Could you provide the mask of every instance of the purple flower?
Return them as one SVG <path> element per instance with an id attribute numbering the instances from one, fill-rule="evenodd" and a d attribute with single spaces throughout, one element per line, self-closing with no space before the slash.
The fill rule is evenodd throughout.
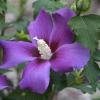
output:
<path id="1" fill-rule="evenodd" d="M 50 68 L 57 72 L 67 72 L 71 71 L 76 68 L 79 69 L 84 67 L 84 65 L 86 65 L 89 60 L 90 54 L 89 56 L 89 51 L 88 49 L 83 47 L 81 44 L 77 43 L 73 43 L 73 33 L 70 29 L 67 24 L 68 22 L 75 14 L 74 12 L 67 8 L 63 8 L 53 13 L 55 14 L 50 15 L 43 10 L 41 10 L 38 16 L 35 21 L 33 21 L 29 24 L 28 29 L 32 43 L 20 41 L 19 42 L 15 41 L 8 41 L 0 40 L 0 44 L 2 47 L 4 51 L 4 59 L 2 64 L 0 67 L 3 68 L 10 68 L 10 67 L 18 65 L 20 63 L 28 61 L 28 63 L 26 67 L 23 72 L 22 79 L 20 83 L 20 87 L 23 89 L 27 88 L 32 90 L 34 92 L 40 93 L 44 93 L 48 87 L 50 78 Z"/>
<path id="2" fill-rule="evenodd" d="M 2 75 L 0 75 L 0 90 L 2 90 L 9 87 L 8 84 L 8 80 L 6 76 Z"/>

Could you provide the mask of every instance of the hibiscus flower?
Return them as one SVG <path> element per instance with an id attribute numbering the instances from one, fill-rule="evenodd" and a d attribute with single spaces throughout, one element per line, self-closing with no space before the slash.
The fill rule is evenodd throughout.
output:
<path id="1" fill-rule="evenodd" d="M 16 66 L 19 64 L 27 61 L 28 63 L 25 68 L 23 72 L 22 79 L 19 84 L 22 89 L 23 89 L 27 88 L 32 90 L 34 92 L 43 94 L 47 89 L 49 84 L 50 78 L 50 69 L 55 70 L 53 71 L 63 73 L 73 71 L 73 69 L 80 69 L 84 67 L 87 63 L 88 62 L 90 57 L 89 50 L 81 45 L 80 43 L 74 42 L 73 36 L 73 32 L 72 31 L 67 24 L 68 24 L 68 22 L 75 14 L 73 11 L 68 8 L 63 8 L 59 10 L 50 15 L 45 10 L 41 10 L 35 21 L 30 22 L 29 26 L 28 27 L 29 34 L 32 42 L 16 41 L 10 41 L 0 40 L 0 44 L 3 49 L 4 53 L 3 62 L 0 66 L 0 68 L 4 68 L 4 69 Z"/>

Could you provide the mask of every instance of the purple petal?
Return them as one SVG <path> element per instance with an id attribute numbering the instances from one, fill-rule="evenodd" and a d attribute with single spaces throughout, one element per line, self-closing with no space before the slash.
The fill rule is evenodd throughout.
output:
<path id="1" fill-rule="evenodd" d="M 54 70 L 58 72 L 67 72 L 71 70 L 77 68 L 75 69 L 80 69 L 84 67 L 84 65 L 86 65 L 89 60 L 90 56 L 89 50 L 86 48 L 85 48 L 78 43 L 73 43 L 75 44 L 68 44 L 64 45 L 59 48 L 58 48 L 53 57 L 51 61 L 51 65 L 53 69 Z"/>
<path id="2" fill-rule="evenodd" d="M 10 87 L 8 86 L 8 82 L 6 81 L 8 81 L 6 76 L 2 75 L 0 75 L 0 90 Z"/>
<path id="3" fill-rule="evenodd" d="M 43 40 L 48 41 L 49 37 L 50 34 L 52 30 L 52 25 L 53 27 L 52 22 L 52 20 L 50 15 L 43 10 L 41 10 L 38 16 L 35 21 L 33 21 L 29 24 L 28 29 L 29 32 L 32 40 L 33 40 L 33 37 L 36 37 L 40 39 L 45 39 Z"/>
<path id="4" fill-rule="evenodd" d="M 0 40 L 0 45 L 2 49 L 3 47 L 3 60 L 1 66 L 0 64 L 0 68 L 4 68 L 4 69 L 16 66 L 18 64 L 22 63 L 26 61 L 30 61 L 34 59 L 33 54 L 34 49 L 31 43 L 19 41 L 20 42 L 14 41 L 8 41 Z"/>
<path id="5" fill-rule="evenodd" d="M 41 94 L 45 92 L 48 87 L 50 78 L 50 63 L 46 61 L 43 61 L 35 60 L 29 64 L 25 69 L 23 74 L 22 79 L 20 83 L 20 85 L 21 89 L 25 89 L 26 88 L 30 89 L 34 92 L 39 93 Z"/>
<path id="6" fill-rule="evenodd" d="M 56 11 L 56 12 L 62 16 L 63 16 L 67 24 L 69 20 L 76 15 L 75 12 L 68 8 L 62 8 Z"/>
<path id="7" fill-rule="evenodd" d="M 58 46 L 68 43 L 72 43 L 73 39 L 73 34 L 69 27 L 67 26 L 66 22 L 65 22 L 63 17 L 58 14 L 53 14 L 53 19 L 54 25 L 53 30 L 50 37 L 50 44 L 52 49 L 52 45 L 56 44 L 57 47 Z M 54 48 L 56 49 L 58 47 Z"/>

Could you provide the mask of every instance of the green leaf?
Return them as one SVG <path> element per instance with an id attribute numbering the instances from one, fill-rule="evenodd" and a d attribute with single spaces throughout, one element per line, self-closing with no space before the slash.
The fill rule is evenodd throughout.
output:
<path id="1" fill-rule="evenodd" d="M 3 56 L 3 49 L 0 48 L 0 64 L 2 64 Z"/>
<path id="2" fill-rule="evenodd" d="M 25 34 L 27 33 L 25 32 L 23 30 L 19 32 L 15 32 L 17 33 L 15 34 L 16 40 L 21 40 L 26 41 L 30 41 L 29 34 Z"/>
<path id="3" fill-rule="evenodd" d="M 100 91 L 100 80 L 97 85 L 97 87 Z"/>
<path id="4" fill-rule="evenodd" d="M 7 0 L 0 0 L 0 27 L 1 35 L 3 35 L 3 29 L 5 25 L 5 14 L 7 10 Z"/>
<path id="5" fill-rule="evenodd" d="M 47 92 L 42 95 L 43 94 L 36 94 L 30 91 L 26 90 L 21 90 L 18 88 L 15 90 L 6 97 L 3 98 L 3 100 L 48 100 L 49 96 L 49 93 Z"/>
<path id="6" fill-rule="evenodd" d="M 4 69 L 0 69 L 0 74 L 3 74 L 7 72 L 10 72 L 10 70 Z"/>
<path id="7" fill-rule="evenodd" d="M 5 25 L 5 19 L 3 15 L 0 15 L 0 30 L 2 30 Z"/>
<path id="8" fill-rule="evenodd" d="M 10 34 L 5 34 L 4 36 L 0 36 L 0 39 L 8 40 L 12 39 L 15 35 L 16 34 L 12 34 L 8 33 Z"/>
<path id="9" fill-rule="evenodd" d="M 21 73 L 26 66 L 25 63 L 21 63 L 23 64 L 19 64 L 17 68 L 16 66 L 16 71 L 19 73 Z"/>
<path id="10" fill-rule="evenodd" d="M 48 0 L 37 0 L 34 4 L 34 16 L 36 17 L 42 7 L 43 8 L 45 9 L 49 12 L 51 12 L 59 8 L 64 7 L 64 6 L 60 1 Z"/>
<path id="11" fill-rule="evenodd" d="M 0 64 L 2 64 L 3 58 L 3 49 L 0 48 Z M 5 69 L 0 69 L 0 74 L 3 74 L 11 70 Z"/>
<path id="12" fill-rule="evenodd" d="M 69 23 L 70 27 L 72 28 L 76 35 L 76 39 L 81 42 L 85 46 L 91 49 L 91 51 L 95 51 L 95 50 L 97 46 L 98 33 L 99 35 L 100 33 L 100 16 L 96 15 L 87 15 L 85 16 L 77 16 L 73 18 L 72 19 Z"/>
<path id="13" fill-rule="evenodd" d="M 28 18 L 24 16 L 24 17 L 19 18 L 16 22 L 15 25 L 16 30 L 19 32 L 21 32 L 23 29 L 23 31 L 27 31 L 27 27 L 29 20 Z"/>
<path id="14" fill-rule="evenodd" d="M 67 85 L 70 87 L 74 85 L 75 85 L 75 77 L 74 72 L 72 72 L 68 74 L 67 77 Z"/>
<path id="15" fill-rule="evenodd" d="M 16 6 L 12 4 L 14 3 L 8 2 L 7 3 L 7 11 L 12 13 L 16 16 L 20 15 L 19 14 L 19 7 Z"/>
<path id="16" fill-rule="evenodd" d="M 59 91 L 65 88 L 66 86 L 67 88 L 67 79 L 65 74 L 60 74 L 55 72 L 51 72 L 51 80 L 53 85 L 54 83 L 54 87 L 56 91 Z"/>
<path id="17" fill-rule="evenodd" d="M 98 65 L 99 64 L 97 64 L 93 61 L 91 60 L 86 66 L 84 70 L 84 74 L 88 80 L 94 91 L 95 90 L 96 90 L 98 78 L 100 74 L 100 69 Z"/>
<path id="18" fill-rule="evenodd" d="M 94 92 L 92 88 L 93 87 L 91 87 L 87 84 L 82 84 L 80 85 L 76 85 L 73 87 L 79 89 L 83 92 L 86 93 L 90 93 L 90 94 Z"/>
<path id="19" fill-rule="evenodd" d="M 7 8 L 6 5 L 7 7 L 7 0 L 0 0 L 0 14 L 4 14 L 2 13 L 6 12 Z"/>
<path id="20" fill-rule="evenodd" d="M 95 55 L 94 53 L 94 58 L 96 61 L 100 61 L 100 50 L 96 50 Z"/>

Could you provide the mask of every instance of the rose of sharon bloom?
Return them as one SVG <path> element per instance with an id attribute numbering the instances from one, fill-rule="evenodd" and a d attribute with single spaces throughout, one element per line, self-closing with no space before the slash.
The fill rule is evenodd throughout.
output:
<path id="1" fill-rule="evenodd" d="M 2 75 L 0 75 L 0 90 L 2 90 L 9 87 L 8 84 L 8 80 L 6 76 Z"/>
<path id="2" fill-rule="evenodd" d="M 63 8 L 53 13 L 55 14 L 50 15 L 46 12 L 43 10 L 41 10 L 35 21 L 33 21 L 29 24 L 28 29 L 30 37 L 32 41 L 33 42 L 29 42 L 19 41 L 20 42 L 14 41 L 8 41 L 0 40 L 0 45 L 3 47 L 4 51 L 4 61 L 0 68 L 10 68 L 10 67 L 18 65 L 20 63 L 27 61 L 29 61 L 25 68 L 23 72 L 22 79 L 19 85 L 20 85 L 21 89 L 25 89 L 26 88 L 30 89 L 34 92 L 39 93 L 44 93 L 48 87 L 50 79 L 50 68 L 55 71 L 58 72 L 63 73 L 71 71 L 76 68 L 79 69 L 83 68 L 87 63 L 89 60 L 90 54 L 89 56 L 89 51 L 88 49 L 83 47 L 81 44 L 77 43 L 78 42 L 73 43 L 73 34 L 67 24 L 70 19 L 74 16 L 75 16 L 75 13 L 71 10 L 67 8 Z"/>

